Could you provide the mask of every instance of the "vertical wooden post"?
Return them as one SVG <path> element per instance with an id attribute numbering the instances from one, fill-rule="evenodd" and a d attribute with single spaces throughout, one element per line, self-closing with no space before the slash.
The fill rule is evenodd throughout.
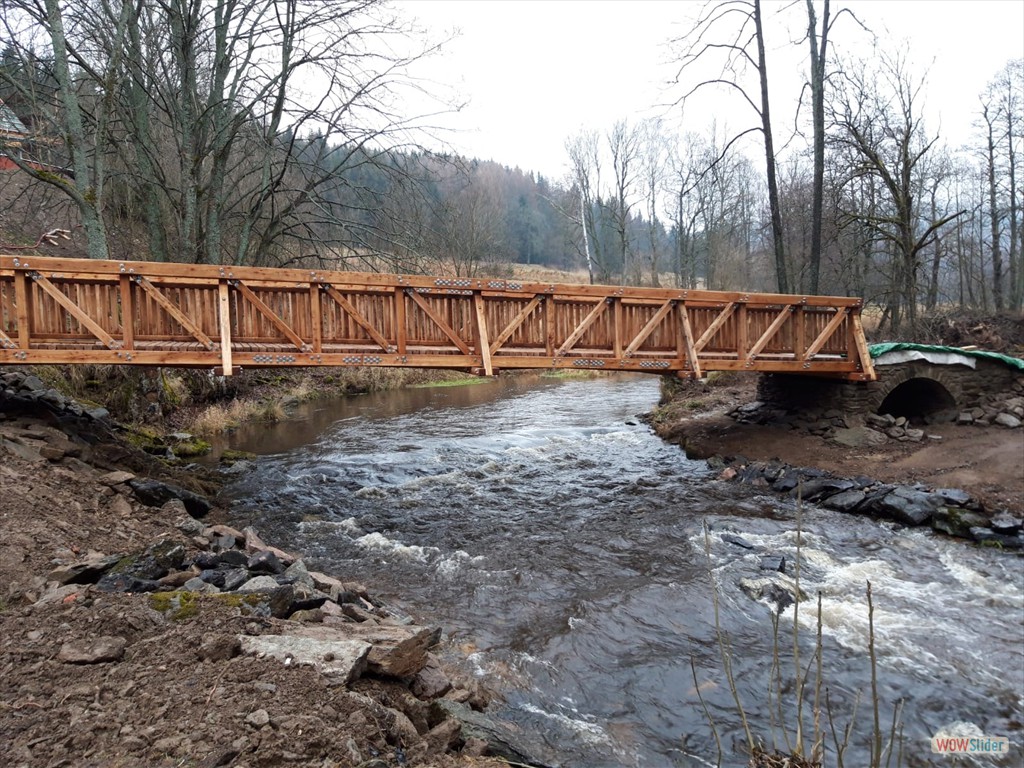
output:
<path id="1" fill-rule="evenodd" d="M 28 271 L 17 271 L 14 276 L 15 284 L 15 300 L 17 304 L 18 344 L 22 350 L 30 349 L 31 329 L 31 283 Z"/>
<path id="2" fill-rule="evenodd" d="M 230 299 L 229 286 L 227 280 L 220 280 L 218 285 L 219 295 L 219 318 L 223 375 L 228 376 L 232 375 L 232 361 L 230 317 Z"/>
<path id="3" fill-rule="evenodd" d="M 320 354 L 322 351 L 322 323 L 321 292 L 319 283 L 312 283 L 310 286 L 310 306 L 311 320 L 312 342 L 312 350 L 314 354 Z"/>
<path id="4" fill-rule="evenodd" d="M 485 375 L 488 376 L 493 376 L 493 370 L 486 316 L 483 295 L 479 292 L 474 292 L 473 297 L 477 329 L 477 350 L 480 355 Z"/>
<path id="5" fill-rule="evenodd" d="M 120 314 L 123 349 L 134 350 L 134 328 L 135 318 L 131 279 L 129 275 L 121 274 L 120 279 Z"/>
<path id="6" fill-rule="evenodd" d="M 807 347 L 806 340 L 805 315 L 804 306 L 801 304 L 796 306 L 793 316 L 793 320 L 795 329 L 794 340 L 794 360 L 800 362 L 805 360 L 805 352 Z"/>
<path id="7" fill-rule="evenodd" d="M 692 325 L 689 316 L 687 308 L 684 302 L 680 302 L 677 306 L 680 315 L 679 319 L 685 346 L 685 352 L 691 369 L 695 377 L 702 377 L 702 372 L 698 357 Z"/>
<path id="8" fill-rule="evenodd" d="M 399 286 L 394 288 L 394 317 L 396 340 L 396 349 L 398 355 L 405 355 L 407 351 L 407 323 L 405 299 L 405 291 L 403 287 Z"/>
<path id="9" fill-rule="evenodd" d="M 748 330 L 747 307 L 747 303 L 740 303 L 736 313 L 736 343 L 737 361 L 744 362 L 747 360 L 748 347 Z"/>
<path id="10" fill-rule="evenodd" d="M 621 297 L 612 297 L 613 319 L 613 355 L 616 360 L 621 359 L 623 354 L 622 344 L 623 328 L 623 310 Z"/>
<path id="11" fill-rule="evenodd" d="M 555 352 L 555 333 L 556 329 L 555 314 L 555 303 L 553 295 L 546 295 L 544 303 L 544 308 L 543 323 L 545 346 L 545 354 L 549 357 L 553 357 Z"/>

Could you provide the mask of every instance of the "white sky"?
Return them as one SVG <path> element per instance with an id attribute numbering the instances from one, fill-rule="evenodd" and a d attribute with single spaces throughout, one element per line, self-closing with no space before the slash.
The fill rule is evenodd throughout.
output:
<path id="1" fill-rule="evenodd" d="M 466 109 L 441 121 L 455 131 L 447 137 L 452 149 L 466 156 L 492 160 L 560 179 L 566 171 L 564 140 L 584 128 L 605 131 L 618 119 L 634 120 L 666 110 L 658 107 L 680 91 L 664 91 L 664 85 L 674 74 L 666 42 L 688 31 L 686 20 L 698 14 L 703 4 L 692 0 L 394 0 L 393 5 L 439 36 L 457 29 L 460 35 L 445 46 L 445 52 L 418 70 L 422 75 L 450 87 L 470 101 Z M 889 45 L 908 54 L 917 72 L 928 70 L 925 107 L 930 131 L 940 128 L 945 141 L 954 147 L 968 140 L 980 92 L 1010 58 L 1024 57 L 1024 0 L 832 0 L 832 14 L 847 6 Z M 775 131 L 792 126 L 792 111 L 806 70 L 807 44 L 798 42 L 803 29 L 788 33 L 786 18 L 801 24 L 804 2 L 763 2 Z M 718 97 L 687 108 L 684 129 L 704 134 L 713 118 L 733 131 L 747 127 L 757 117 L 735 102 Z M 832 28 L 833 52 L 869 55 L 867 37 L 847 18 Z M 793 4 L 784 18 L 779 10 Z"/>

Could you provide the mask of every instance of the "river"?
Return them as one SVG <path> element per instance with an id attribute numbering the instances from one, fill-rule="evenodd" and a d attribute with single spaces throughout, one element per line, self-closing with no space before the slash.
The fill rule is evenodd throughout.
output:
<path id="1" fill-rule="evenodd" d="M 1016 751 L 1006 759 L 988 756 L 960 765 L 1020 766 L 1024 688 L 1024 560 L 920 530 L 898 530 L 888 523 L 834 512 L 716 479 L 715 473 L 654 436 L 636 417 L 658 401 L 657 378 L 625 377 L 584 380 L 512 377 L 474 386 L 413 389 L 305 405 L 296 418 L 274 427 L 252 427 L 233 434 L 232 447 L 259 453 L 258 468 L 229 487 L 235 519 L 253 522 L 268 538 L 342 578 L 358 580 L 424 622 L 445 627 L 447 653 L 497 688 L 502 698 L 493 713 L 520 728 L 521 741 L 535 757 L 558 766 L 704 766 L 717 764 L 717 750 L 701 697 L 722 739 L 725 765 L 743 765 L 740 720 L 723 667 L 712 596 L 716 595 L 736 688 L 755 733 L 769 745 L 786 746 L 771 703 L 774 602 L 755 598 L 740 583 L 780 577 L 762 567 L 765 554 L 785 556 L 792 577 L 800 522 L 800 587 L 809 597 L 798 611 L 801 667 L 811 663 L 817 626 L 816 596 L 820 593 L 824 676 L 834 727 L 841 733 L 859 699 L 846 766 L 864 766 L 872 722 L 866 584 L 872 582 L 881 722 L 887 731 L 895 704 L 902 699 L 903 766 L 949 765 L 930 751 L 930 737 L 943 727 L 1010 738 Z M 779 614 L 784 723 L 793 725 L 793 605 Z M 813 680 L 804 707 L 809 728 Z M 826 765 L 836 764 L 831 734 Z"/>

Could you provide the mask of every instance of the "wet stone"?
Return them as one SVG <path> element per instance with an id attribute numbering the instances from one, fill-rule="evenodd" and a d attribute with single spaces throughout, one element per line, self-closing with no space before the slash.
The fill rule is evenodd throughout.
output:
<path id="1" fill-rule="evenodd" d="M 286 570 L 285 567 L 274 553 L 268 550 L 263 550 L 257 552 L 250 557 L 248 563 L 249 570 L 255 573 L 266 573 L 281 574 Z"/>
<path id="2" fill-rule="evenodd" d="M 867 495 L 861 490 L 855 490 L 851 489 L 837 494 L 828 498 L 823 501 L 823 506 L 840 511 L 848 512 L 854 509 L 866 499 Z"/>
<path id="3" fill-rule="evenodd" d="M 770 571 L 785 572 L 786 566 L 786 561 L 785 556 L 779 555 L 768 555 L 761 557 L 759 565 L 760 569 Z"/>
<path id="4" fill-rule="evenodd" d="M 754 549 L 754 545 L 748 541 L 737 535 L 725 533 L 721 537 L 722 541 L 744 549 L 748 549 L 749 550 Z"/>
<path id="5" fill-rule="evenodd" d="M 994 533 L 1004 535 L 1015 535 L 1020 533 L 1022 529 L 1023 520 L 1006 513 L 994 516 L 990 522 L 990 526 Z"/>

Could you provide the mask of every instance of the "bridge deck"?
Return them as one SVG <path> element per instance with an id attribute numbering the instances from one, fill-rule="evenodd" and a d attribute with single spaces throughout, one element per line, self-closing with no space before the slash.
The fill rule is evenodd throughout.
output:
<path id="1" fill-rule="evenodd" d="M 775 371 L 866 380 L 875 379 L 861 324 L 859 299 L 851 298 L 538 283 L 482 278 L 444 278 L 341 272 L 28 257 L 0 256 L 0 364 L 115 364 L 216 367 L 228 375 L 236 367 L 307 366 L 402 366 L 465 369 L 489 375 L 500 369 L 591 369 L 699 376 L 715 370 Z"/>

